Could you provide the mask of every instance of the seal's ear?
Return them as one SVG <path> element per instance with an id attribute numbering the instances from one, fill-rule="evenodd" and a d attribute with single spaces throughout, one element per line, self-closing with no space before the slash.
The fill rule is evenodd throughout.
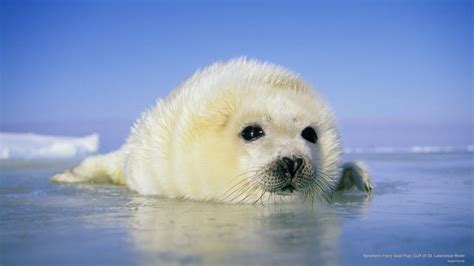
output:
<path id="1" fill-rule="evenodd" d="M 236 102 L 238 98 L 232 90 L 223 89 L 213 97 L 209 101 L 205 109 L 206 113 L 201 114 L 203 119 L 201 119 L 203 122 L 209 124 L 209 126 L 224 128 L 227 124 L 235 111 L 236 107 Z"/>
<path id="2" fill-rule="evenodd" d="M 191 135 L 195 137 L 203 134 L 207 132 L 213 132 L 219 135 L 221 131 L 225 129 L 234 112 L 236 108 L 236 97 L 231 90 L 222 90 L 219 92 L 205 103 L 205 108 L 202 108 L 203 112 L 192 114 L 192 117 L 186 118 L 187 121 L 190 121 L 189 127 L 187 131 Z"/>
<path id="3" fill-rule="evenodd" d="M 348 162 L 343 165 L 342 175 L 336 188 L 336 191 L 342 191 L 349 190 L 355 186 L 360 191 L 370 193 L 373 189 L 373 184 L 368 173 L 367 168 L 364 164 L 358 161 L 354 161 L 352 162 Z"/>

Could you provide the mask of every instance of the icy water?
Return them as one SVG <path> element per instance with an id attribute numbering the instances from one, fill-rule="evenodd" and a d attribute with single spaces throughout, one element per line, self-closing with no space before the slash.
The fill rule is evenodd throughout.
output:
<path id="1" fill-rule="evenodd" d="M 17 164 L 11 167 L 3 165 L 0 177 L 0 265 L 228 265 L 394 265 L 473 265 L 474 253 L 473 209 L 474 169 L 473 153 L 438 153 L 434 154 L 373 154 L 346 156 L 348 160 L 357 157 L 369 165 L 375 185 L 375 193 L 370 198 L 359 195 L 339 195 L 331 205 L 319 203 L 299 203 L 280 205 L 234 205 L 143 197 L 118 186 L 85 184 L 78 185 L 49 184 L 48 177 L 53 173 L 63 169 L 66 165 L 39 165 Z"/>

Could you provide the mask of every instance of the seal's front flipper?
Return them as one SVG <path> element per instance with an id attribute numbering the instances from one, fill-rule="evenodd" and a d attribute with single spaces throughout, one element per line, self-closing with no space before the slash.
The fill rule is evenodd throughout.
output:
<path id="1" fill-rule="evenodd" d="M 343 165 L 342 175 L 340 180 L 336 188 L 336 191 L 343 191 L 352 189 L 355 185 L 359 191 L 370 193 L 373 189 L 373 185 L 368 173 L 366 166 L 362 163 L 358 161 L 354 161 L 352 162 L 348 162 Z"/>

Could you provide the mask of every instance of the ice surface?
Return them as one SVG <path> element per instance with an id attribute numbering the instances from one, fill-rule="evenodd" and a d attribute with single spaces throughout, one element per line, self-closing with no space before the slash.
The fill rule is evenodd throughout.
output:
<path id="1" fill-rule="evenodd" d="M 56 165 L 52 168 L 35 169 L 30 163 L 12 171 L 0 170 L 0 265 L 332 265 L 474 265 L 474 208 L 473 204 L 474 178 L 474 154 L 470 152 L 346 154 L 344 160 L 363 160 L 368 166 L 375 185 L 374 194 L 370 197 L 354 194 L 336 195 L 332 204 L 313 202 L 282 204 L 224 204 L 140 196 L 124 187 L 107 184 L 56 184 L 47 181 L 53 173 L 66 169 L 68 165 Z"/>
<path id="2" fill-rule="evenodd" d="M 99 144 L 99 138 L 98 134 L 93 134 L 83 137 L 75 137 L 53 136 L 41 135 L 29 133 L 0 133 L 0 160 L 41 160 L 68 159 L 84 157 L 89 154 L 97 152 Z"/>

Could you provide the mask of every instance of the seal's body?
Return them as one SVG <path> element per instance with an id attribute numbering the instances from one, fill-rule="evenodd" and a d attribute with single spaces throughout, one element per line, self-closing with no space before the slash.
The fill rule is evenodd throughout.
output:
<path id="1" fill-rule="evenodd" d="M 338 133 L 332 113 L 319 94 L 296 74 L 278 66 L 240 58 L 223 63 L 217 63 L 196 73 L 177 88 L 166 99 L 160 100 L 136 122 L 126 143 L 119 150 L 109 154 L 90 157 L 78 166 L 61 174 L 55 175 L 52 179 L 59 182 L 78 182 L 108 179 L 118 184 L 125 184 L 131 189 L 146 195 L 161 195 L 166 197 L 231 202 L 246 202 L 283 200 L 298 197 L 325 197 L 336 189 L 345 189 L 355 184 L 360 190 L 371 191 L 372 185 L 364 169 L 359 163 L 349 163 L 342 168 L 340 163 L 341 147 Z"/>

